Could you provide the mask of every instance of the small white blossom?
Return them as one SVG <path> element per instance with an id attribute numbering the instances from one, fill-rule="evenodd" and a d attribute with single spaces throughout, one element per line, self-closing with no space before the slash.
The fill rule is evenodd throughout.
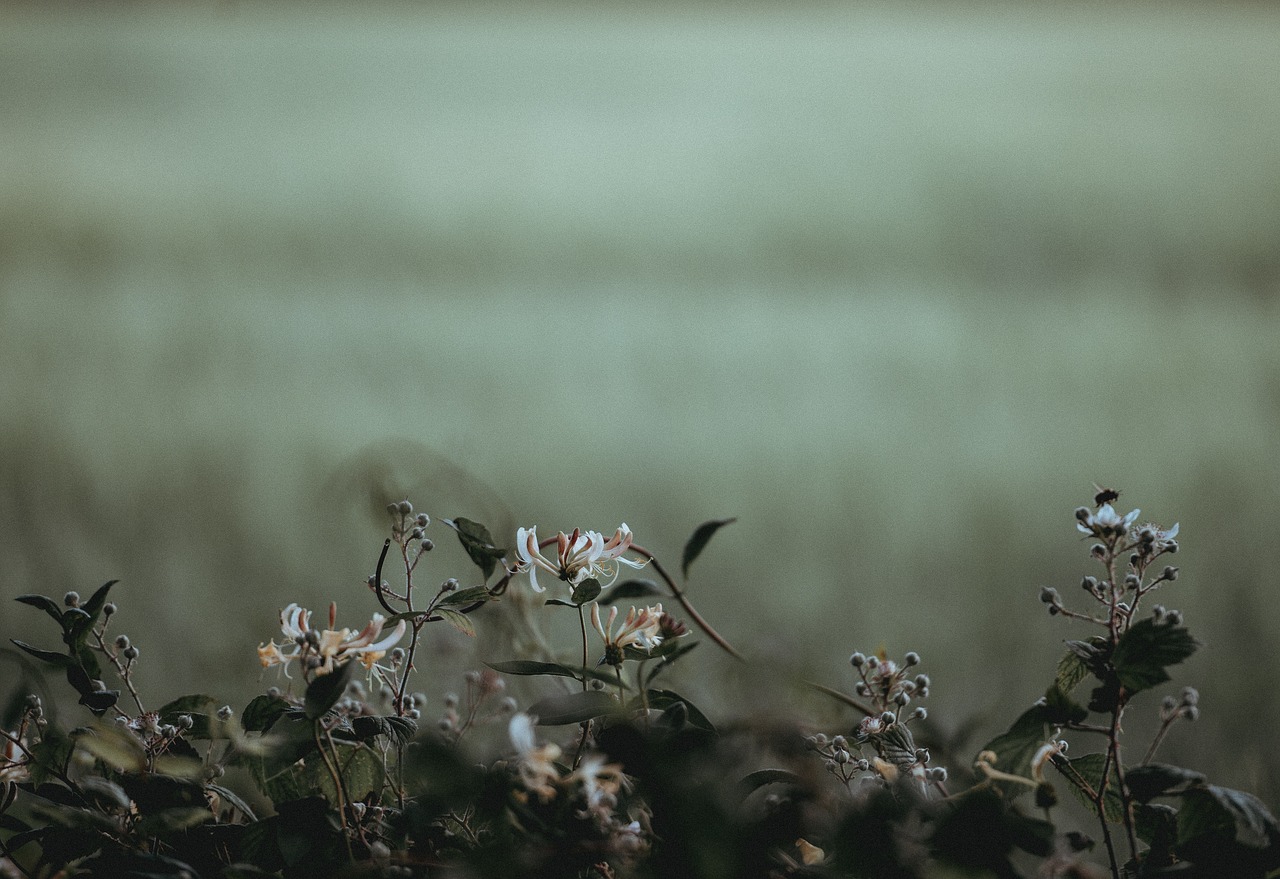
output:
<path id="1" fill-rule="evenodd" d="M 620 563 L 635 568 L 643 568 L 647 560 L 636 561 L 622 555 L 632 546 L 632 533 L 624 522 L 607 541 L 600 532 L 575 530 L 570 534 L 558 532 L 556 558 L 552 561 L 542 554 L 535 528 L 518 528 L 515 550 L 518 558 L 517 571 L 529 571 L 531 587 L 538 592 L 546 591 L 537 581 L 536 573 L 539 568 L 573 587 L 590 578 L 601 580 L 601 586 L 610 585 L 617 577 Z"/>

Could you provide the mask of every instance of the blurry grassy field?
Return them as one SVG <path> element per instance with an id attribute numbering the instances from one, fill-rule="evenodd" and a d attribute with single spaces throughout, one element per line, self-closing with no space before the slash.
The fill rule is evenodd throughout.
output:
<path id="1" fill-rule="evenodd" d="M 1039 584 L 1069 589 L 1088 568 L 1070 516 L 1095 479 L 1119 487 L 1157 521 L 1182 521 L 1182 580 L 1160 600 L 1184 611 L 1207 647 L 1176 681 L 1202 688 L 1202 727 L 1172 735 L 1166 754 L 1278 801 L 1280 774 L 1267 733 L 1280 716 L 1263 683 L 1278 649 L 1273 559 L 1280 519 L 1280 68 L 1273 61 L 1280 13 L 1267 7 L 760 7 L 379 7 L 356 14 L 317 6 L 0 10 L 0 595 L 84 589 L 118 576 L 123 626 L 158 663 L 140 672 L 161 699 L 194 687 L 244 693 L 257 681 L 253 654 L 283 603 L 339 601 L 353 623 L 374 608 L 360 587 L 381 542 L 380 504 L 407 494 L 433 515 L 468 515 L 499 529 L 632 526 L 640 543 L 674 561 L 690 529 L 709 516 L 739 515 L 695 567 L 690 590 L 708 617 L 752 653 L 840 685 L 852 649 L 920 650 L 935 681 L 934 717 L 988 738 L 1040 693 L 1073 627 L 1041 615 Z M 37 639 L 38 613 L 5 608 L 0 634 Z M 759 686 L 712 663 L 715 684 L 685 680 L 692 692 Z M 440 634 L 433 663 L 464 663 L 471 646 Z M 467 570 L 442 534 L 439 578 Z"/>

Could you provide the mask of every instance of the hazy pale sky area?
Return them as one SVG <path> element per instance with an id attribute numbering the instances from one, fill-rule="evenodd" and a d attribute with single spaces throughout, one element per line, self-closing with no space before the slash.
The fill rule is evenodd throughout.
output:
<path id="1" fill-rule="evenodd" d="M 0 635 L 39 641 L 41 614 L 7 600 L 26 591 L 57 595 L 119 577 L 120 626 L 143 648 L 142 682 L 167 697 L 193 687 L 245 694 L 261 684 L 253 647 L 278 632 L 277 611 L 292 600 L 365 618 L 377 607 L 364 587 L 386 530 L 384 504 L 407 496 L 432 516 L 477 518 L 510 546 L 516 526 L 612 531 L 622 521 L 674 571 L 686 536 L 705 518 L 737 515 L 693 567 L 687 588 L 706 617 L 771 671 L 849 687 L 852 650 L 920 651 L 934 680 L 933 716 L 951 730 L 972 724 L 974 747 L 1041 695 L 1067 640 L 1086 631 L 1045 614 L 1036 594 L 1050 584 L 1074 601 L 1090 562 L 1071 515 L 1101 481 L 1157 523 L 1181 522 L 1181 577 L 1158 600 L 1181 610 L 1205 646 L 1173 681 L 1202 689 L 1202 724 L 1170 738 L 1168 756 L 1276 802 L 1280 775 L 1267 731 L 1280 721 L 1280 705 L 1252 683 L 1275 667 L 1280 506 L 1280 10 L 1266 5 L 647 5 L 208 5 L 12 6 L 0 11 L 0 615 Z M 702 647 L 703 669 L 682 684 L 711 704 L 760 684 Z M 442 669 L 511 658 L 482 637 L 440 633 L 430 649 Z M 441 523 L 429 578 L 477 577 Z"/>

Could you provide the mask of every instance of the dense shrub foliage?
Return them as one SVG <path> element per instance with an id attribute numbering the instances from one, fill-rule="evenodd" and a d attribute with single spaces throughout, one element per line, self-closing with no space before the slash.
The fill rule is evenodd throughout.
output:
<path id="1" fill-rule="evenodd" d="M 15 646 L 22 672 L 0 719 L 0 875 L 248 878 L 268 876 L 703 877 L 1261 877 L 1280 875 L 1280 831 L 1267 808 L 1250 794 L 1217 786 L 1195 771 L 1154 760 L 1170 728 L 1198 716 L 1198 693 L 1191 688 L 1153 699 L 1161 723 L 1152 742 L 1126 742 L 1122 720 L 1136 698 L 1171 681 L 1168 670 L 1198 649 L 1181 616 L 1148 597 L 1176 581 L 1177 529 L 1117 512 L 1118 492 L 1103 489 L 1074 515 L 1096 569 L 1082 580 L 1083 610 L 1048 586 L 1039 595 L 1051 614 L 1083 621 L 1091 636 L 1071 641 L 1043 697 L 961 766 L 943 766 L 931 756 L 926 701 L 931 683 L 918 654 L 852 653 L 848 689 L 808 683 L 848 712 L 842 730 L 758 720 L 747 705 L 735 716 L 711 718 L 671 686 L 703 639 L 744 663 L 752 661 L 696 612 L 675 576 L 622 525 L 611 535 L 577 529 L 545 539 L 522 527 L 507 549 L 476 521 L 445 520 L 478 570 L 470 587 L 453 578 L 426 589 L 419 567 L 434 546 L 430 518 L 405 500 L 388 508 L 392 524 L 368 590 L 380 610 L 358 629 L 340 626 L 336 604 L 320 615 L 290 603 L 257 658 L 279 683 L 239 708 L 197 693 L 149 710 L 133 679 L 141 649 L 113 628 L 119 614 L 109 581 L 87 597 L 24 595 L 16 599 L 52 621 Z M 434 622 L 474 635 L 494 603 L 519 588 L 545 595 L 540 612 L 575 615 L 581 643 L 554 645 L 535 637 L 513 641 L 513 655 L 487 657 L 428 724 L 424 688 L 444 689 L 414 662 Z M 511 675 L 539 678 L 547 695 L 523 708 L 504 691 Z M 718 530 L 732 519 L 699 526 L 683 550 L 680 581 Z M 486 723 L 503 725 L 506 746 L 484 754 L 469 734 Z M 39 695 L 56 675 L 79 703 L 55 712 Z M 1096 817 L 1090 826 L 1072 826 L 1060 798 L 1076 798 Z M 237 789 L 225 772 L 232 767 L 257 790 Z"/>

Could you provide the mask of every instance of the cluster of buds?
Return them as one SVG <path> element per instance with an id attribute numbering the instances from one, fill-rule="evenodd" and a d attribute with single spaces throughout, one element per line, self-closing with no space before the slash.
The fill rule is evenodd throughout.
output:
<path id="1" fill-rule="evenodd" d="M 447 693 L 443 699 L 444 710 L 437 723 L 440 732 L 456 741 L 475 725 L 492 721 L 514 714 L 519 705 L 513 697 L 503 695 L 507 687 L 503 678 L 491 669 L 480 671 L 472 670 L 463 675 L 466 683 L 465 698 L 461 700 L 456 693 Z M 422 704 L 415 701 L 415 711 L 426 701 L 424 695 Z M 495 704 L 489 700 L 500 697 Z M 487 706 L 491 706 L 487 711 L 481 711 Z"/>
<path id="2" fill-rule="evenodd" d="M 430 522 L 430 518 L 426 513 L 420 512 L 415 515 L 412 503 L 406 499 L 387 505 L 387 512 L 392 518 L 392 538 L 399 544 L 407 549 L 415 545 L 418 552 L 428 552 L 434 548 L 434 544 L 424 533 Z"/>
<path id="3" fill-rule="evenodd" d="M 1199 716 L 1199 695 L 1197 690 L 1191 687 L 1185 687 L 1179 697 L 1167 696 L 1163 699 L 1160 709 L 1161 721 L 1167 723 L 1179 718 L 1194 722 Z"/>
<path id="4" fill-rule="evenodd" d="M 861 680 L 855 684 L 855 693 L 859 696 L 872 699 L 874 708 L 879 711 L 899 710 L 909 705 L 913 698 L 923 698 L 929 695 L 930 678 L 924 674 L 910 675 L 908 670 L 920 664 L 920 656 L 913 651 L 905 654 L 901 666 L 881 654 L 866 655 L 858 651 L 851 655 L 849 661 L 852 667 L 859 673 Z"/>

